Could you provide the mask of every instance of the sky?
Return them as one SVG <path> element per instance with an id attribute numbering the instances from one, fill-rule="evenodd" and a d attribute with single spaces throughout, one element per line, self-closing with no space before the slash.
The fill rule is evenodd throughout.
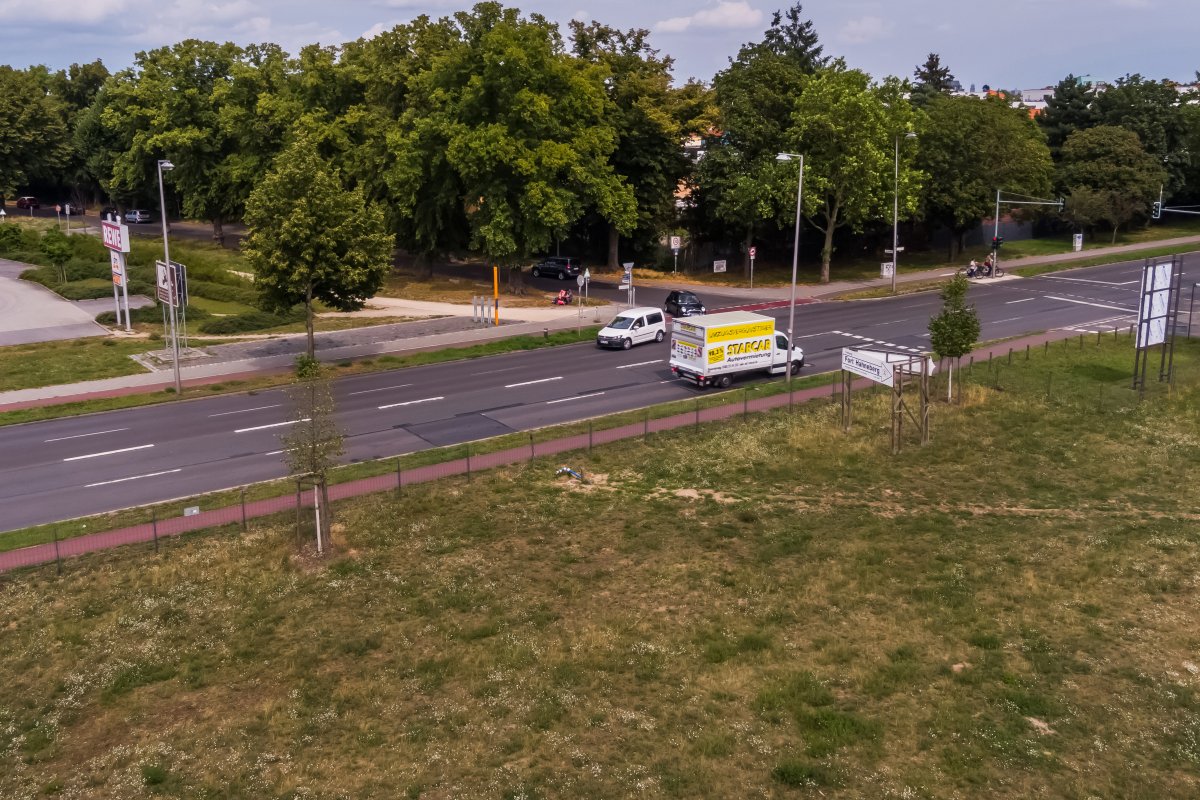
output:
<path id="1" fill-rule="evenodd" d="M 1191 83 L 1200 67 L 1200 4 L 1195 0 L 1006 0 L 812 0 L 804 4 L 804 16 L 812 20 L 826 54 L 844 57 L 848 64 L 876 76 L 909 76 L 929 53 L 937 53 L 964 86 L 1028 89 L 1052 86 L 1068 74 L 1110 81 L 1129 73 Z M 136 53 L 193 38 L 239 43 L 273 41 L 292 54 L 307 43 L 338 44 L 385 30 L 423 14 L 438 18 L 469 7 L 468 0 L 89 0 L 0 0 L 0 63 L 20 68 L 39 63 L 55 69 L 100 59 L 113 71 L 132 65 Z M 652 46 L 675 59 L 675 81 L 694 77 L 707 82 L 733 58 L 742 44 L 761 40 L 775 10 L 786 7 L 783 0 L 528 0 L 508 3 L 526 14 L 537 12 L 565 27 L 569 19 L 595 20 L 617 28 L 648 28 Z"/>

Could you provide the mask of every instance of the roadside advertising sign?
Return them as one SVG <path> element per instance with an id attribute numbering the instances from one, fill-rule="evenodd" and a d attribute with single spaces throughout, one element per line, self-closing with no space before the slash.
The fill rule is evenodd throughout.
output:
<path id="1" fill-rule="evenodd" d="M 172 306 L 176 305 L 174 294 L 174 280 L 170 269 L 167 264 L 161 261 L 156 261 L 156 292 L 158 300 L 163 303 Z"/>
<path id="2" fill-rule="evenodd" d="M 841 369 L 848 371 L 889 387 L 893 386 L 894 378 L 894 368 L 899 365 L 906 373 L 920 374 L 921 354 L 912 354 L 878 351 L 855 348 L 843 348 Z M 926 357 L 928 374 L 933 375 L 937 367 L 931 358 Z"/>
<path id="3" fill-rule="evenodd" d="M 1138 323 L 1138 333 L 1136 347 L 1141 349 L 1166 342 L 1168 319 L 1170 315 L 1170 302 L 1173 283 L 1173 263 L 1168 260 L 1143 267 L 1142 293 Z"/>
<path id="4" fill-rule="evenodd" d="M 124 253 L 130 252 L 128 226 L 104 219 L 101 223 L 102 229 L 102 240 L 105 247 L 112 250 Z"/>
<path id="5" fill-rule="evenodd" d="M 112 282 L 117 286 L 123 286 L 125 281 L 125 267 L 123 254 L 117 251 L 110 251 L 111 262 Z"/>
<path id="6" fill-rule="evenodd" d="M 174 295 L 177 299 L 176 305 L 187 306 L 189 301 L 189 295 L 187 281 L 186 266 L 177 262 L 171 261 L 171 273 L 174 285 Z"/>
<path id="7" fill-rule="evenodd" d="M 722 273 L 726 272 L 726 260 L 714 260 L 713 265 L 713 269 L 714 273 Z"/>

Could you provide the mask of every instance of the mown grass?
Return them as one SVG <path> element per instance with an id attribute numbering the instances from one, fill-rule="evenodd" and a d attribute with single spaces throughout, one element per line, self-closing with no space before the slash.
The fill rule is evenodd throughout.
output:
<path id="1" fill-rule="evenodd" d="M 932 444 L 889 455 L 886 395 L 860 394 L 850 434 L 841 433 L 833 403 L 612 445 L 578 458 L 592 481 L 587 486 L 553 476 L 556 463 L 538 463 L 339 504 L 334 557 L 299 556 L 289 521 L 165 542 L 156 558 L 148 546 L 69 562 L 61 579 L 50 568 L 6 578 L 0 622 L 0 742 L 10 757 L 0 776 L 0 795 L 34 797 L 49 787 L 62 796 L 269 797 L 553 797 L 1158 798 L 1195 796 L 1200 789 L 1194 581 L 1200 562 L 1199 487 L 1190 475 L 1200 458 L 1197 344 L 1179 348 L 1174 390 L 1156 385 L 1141 405 L 1128 389 L 1127 340 L 974 366 L 961 406 L 936 408 Z"/>
<path id="2" fill-rule="evenodd" d="M 72 340 L 15 345 L 0 348 L 0 391 L 6 391 L 143 373 L 145 369 L 129 357 L 149 350 L 153 346 L 144 340 L 122 340 L 102 338 L 87 338 Z"/>

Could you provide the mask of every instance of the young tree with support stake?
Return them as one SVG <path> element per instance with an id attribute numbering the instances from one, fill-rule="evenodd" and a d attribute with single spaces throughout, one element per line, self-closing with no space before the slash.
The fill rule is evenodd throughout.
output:
<path id="1" fill-rule="evenodd" d="M 975 306 L 965 303 L 970 281 L 962 274 L 955 276 L 946 284 L 941 293 L 943 304 L 941 312 L 930 320 L 929 327 L 932 348 L 939 359 L 948 358 L 956 363 L 974 347 L 982 330 Z M 947 401 L 951 402 L 953 398 L 952 385 L 952 366 L 948 376 Z"/>
<path id="2" fill-rule="evenodd" d="M 330 548 L 330 515 L 327 480 L 329 471 L 338 464 L 338 459 L 345 452 L 344 437 L 335 420 L 335 405 L 329 380 L 318 361 L 309 357 L 298 356 L 296 366 L 297 381 L 286 390 L 294 408 L 295 422 L 287 433 L 280 437 L 286 462 L 292 477 L 311 480 L 319 497 L 316 507 L 318 553 L 325 554 Z"/>

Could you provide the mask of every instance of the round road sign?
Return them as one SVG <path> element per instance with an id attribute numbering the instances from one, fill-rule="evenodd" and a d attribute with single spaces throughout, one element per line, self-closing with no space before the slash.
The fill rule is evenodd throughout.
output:
<path id="1" fill-rule="evenodd" d="M 576 281 L 577 279 L 577 286 L 581 288 L 584 286 L 585 280 L 584 275 L 578 275 Z"/>

